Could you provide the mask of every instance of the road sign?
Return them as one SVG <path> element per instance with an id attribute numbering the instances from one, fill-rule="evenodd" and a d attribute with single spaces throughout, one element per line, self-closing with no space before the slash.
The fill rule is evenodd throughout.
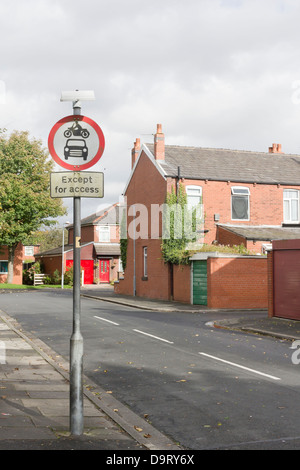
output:
<path id="1" fill-rule="evenodd" d="M 104 174 L 100 172 L 53 172 L 50 176 L 50 194 L 52 198 L 82 197 L 96 198 L 100 198 L 104 197 Z"/>
<path id="2" fill-rule="evenodd" d="M 49 152 L 56 163 L 62 167 L 71 170 L 83 170 L 89 168 L 97 163 L 101 157 L 103 153 L 105 145 L 105 141 L 103 133 L 98 124 L 88 117 L 80 115 L 71 115 L 63 118 L 54 125 L 49 134 L 48 143 Z"/>

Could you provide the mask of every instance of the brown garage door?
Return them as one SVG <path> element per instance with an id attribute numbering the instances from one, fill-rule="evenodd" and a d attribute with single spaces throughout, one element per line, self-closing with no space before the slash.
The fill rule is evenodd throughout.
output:
<path id="1" fill-rule="evenodd" d="M 274 316 L 284 318 L 300 320 L 300 250 L 289 249 L 285 250 L 273 250 L 274 274 Z"/>

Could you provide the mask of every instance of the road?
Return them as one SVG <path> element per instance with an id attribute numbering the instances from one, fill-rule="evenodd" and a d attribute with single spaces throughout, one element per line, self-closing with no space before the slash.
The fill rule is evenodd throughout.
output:
<path id="1" fill-rule="evenodd" d="M 83 298 L 81 304 L 82 315 L 81 328 L 84 341 L 84 374 L 131 408 L 135 412 L 149 420 L 154 427 L 172 438 L 181 445 L 190 449 L 261 449 L 300 448 L 300 415 L 298 403 L 300 396 L 299 368 L 292 364 L 290 344 L 280 340 L 213 328 L 209 324 L 215 317 L 215 313 L 182 313 L 150 312 L 91 299 Z M 69 359 L 69 343 L 72 326 L 72 292 L 58 291 L 52 292 L 37 291 L 0 295 L 0 309 L 18 320 L 26 331 L 33 333 L 65 358 Z"/>

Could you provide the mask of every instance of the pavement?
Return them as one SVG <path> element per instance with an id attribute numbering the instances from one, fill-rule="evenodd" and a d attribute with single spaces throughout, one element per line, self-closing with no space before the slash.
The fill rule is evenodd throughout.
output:
<path id="1" fill-rule="evenodd" d="M 145 418 L 140 417 L 114 398 L 112 394 L 102 389 L 87 377 L 83 376 L 84 410 L 84 433 L 80 436 L 72 435 L 69 430 L 69 365 L 67 361 L 39 339 L 24 330 L 17 321 L 0 310 L 0 450 L 79 450 L 132 451 L 185 451 L 179 445 L 153 427 Z M 278 318 L 268 318 L 267 311 L 212 310 L 205 307 L 188 305 L 175 302 L 157 301 L 135 297 L 116 295 L 110 286 L 86 286 L 81 291 L 82 297 L 91 297 L 100 301 L 113 302 L 133 307 L 156 311 L 176 312 L 213 313 L 214 320 L 210 322 L 211 326 L 277 338 L 286 341 L 300 340 L 300 322 Z"/>

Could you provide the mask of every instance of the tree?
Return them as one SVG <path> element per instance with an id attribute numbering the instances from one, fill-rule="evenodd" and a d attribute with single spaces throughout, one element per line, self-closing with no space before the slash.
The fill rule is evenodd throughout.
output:
<path id="1" fill-rule="evenodd" d="M 64 230 L 64 240 L 68 241 L 68 233 L 67 229 L 59 227 L 53 227 L 49 229 L 42 228 L 42 229 L 32 233 L 25 239 L 24 244 L 27 245 L 40 245 L 40 251 L 43 252 L 62 245 L 62 230 Z"/>
<path id="2" fill-rule="evenodd" d="M 55 218 L 65 213 L 61 199 L 51 199 L 50 194 L 50 173 L 53 168 L 53 162 L 48 157 L 48 153 L 42 146 L 41 141 L 34 139 L 30 140 L 28 132 L 21 132 L 15 131 L 9 136 L 2 132 L 0 136 L 0 244 L 8 246 L 8 283 L 12 283 L 15 251 L 18 244 L 24 242 L 32 232 L 38 230 L 41 225 L 49 226 L 55 222 Z"/>

